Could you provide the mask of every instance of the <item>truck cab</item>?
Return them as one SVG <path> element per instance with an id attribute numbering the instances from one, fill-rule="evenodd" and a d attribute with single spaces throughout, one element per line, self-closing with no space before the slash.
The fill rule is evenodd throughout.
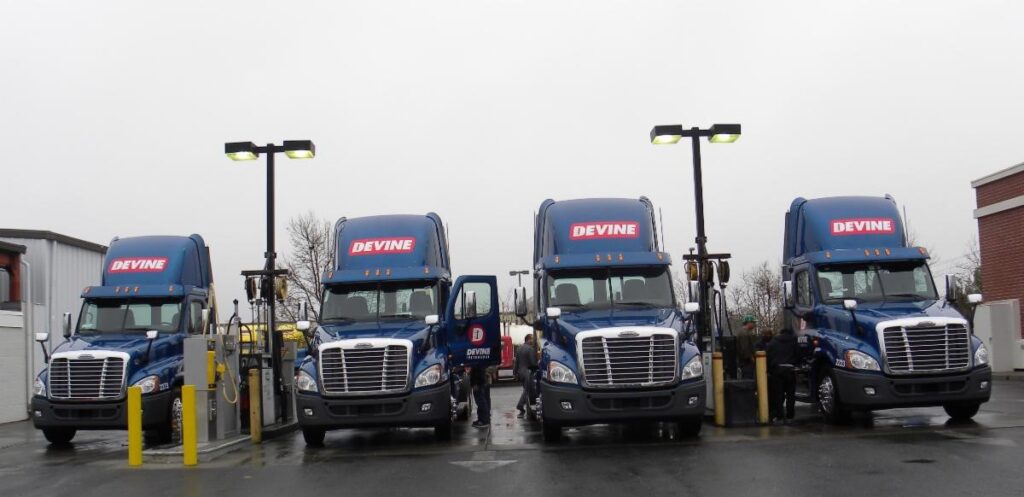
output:
<path id="1" fill-rule="evenodd" d="M 942 406 L 953 419 L 970 419 L 990 397 L 991 377 L 986 347 L 973 334 L 969 321 L 938 294 L 924 248 L 907 246 L 903 223 L 893 197 L 796 198 L 787 213 L 782 276 L 786 325 L 793 328 L 803 349 L 805 360 L 797 369 L 799 398 L 816 404 L 826 421 L 841 422 L 852 412 L 901 407 Z M 947 287 L 947 298 L 952 299 L 958 290 L 951 280 Z M 970 298 L 975 303 L 980 302 L 980 294 Z"/>
<path id="2" fill-rule="evenodd" d="M 539 393 L 537 411 L 546 441 L 559 440 L 562 427 L 614 422 L 657 420 L 679 423 L 682 433 L 692 436 L 698 435 L 705 406 L 705 384 L 701 354 L 686 326 L 687 318 L 675 299 L 670 268 L 670 256 L 659 248 L 653 205 L 647 198 L 633 199 L 587 199 L 543 202 L 536 217 L 534 245 L 534 291 L 540 352 L 536 381 Z M 516 290 L 516 313 L 525 315 L 525 291 Z"/>
<path id="3" fill-rule="evenodd" d="M 311 332 L 309 354 L 300 364 L 296 376 L 298 422 L 308 445 L 321 446 L 327 430 L 350 427 L 433 427 L 439 439 L 449 438 L 460 411 L 468 418 L 468 384 L 465 367 L 485 367 L 501 362 L 500 328 L 496 276 L 461 276 L 452 283 L 448 246 L 441 219 L 435 214 L 419 215 L 387 215 L 338 220 L 334 228 L 335 247 L 332 268 L 323 275 L 323 297 L 318 326 Z"/>
<path id="4" fill-rule="evenodd" d="M 202 333 L 216 313 L 209 251 L 201 235 L 188 236 L 145 236 L 113 240 L 105 258 L 101 284 L 84 288 L 81 295 L 83 302 L 77 323 L 71 323 L 71 313 L 64 314 L 64 341 L 46 355 L 48 366 L 36 378 L 31 406 L 33 423 L 52 444 L 70 443 L 78 430 L 127 429 L 126 388 L 137 385 L 142 389 L 143 424 L 147 443 L 167 443 L 179 435 L 182 409 L 180 391 L 183 381 L 184 340 L 191 334 Z M 35 337 L 42 342 L 49 338 L 42 332 Z"/>

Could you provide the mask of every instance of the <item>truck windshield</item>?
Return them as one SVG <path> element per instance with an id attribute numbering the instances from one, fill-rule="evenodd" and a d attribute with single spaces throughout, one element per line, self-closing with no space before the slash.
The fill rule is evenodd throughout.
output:
<path id="1" fill-rule="evenodd" d="M 411 282 L 378 283 L 351 285 L 336 285 L 327 288 L 324 293 L 321 322 L 368 322 L 391 319 L 422 319 L 428 315 L 439 314 L 437 305 L 438 285 L 432 281 L 409 281 Z"/>
<path id="2" fill-rule="evenodd" d="M 628 307 L 654 307 L 665 308 L 674 306 L 669 274 L 666 268 L 604 268 L 596 269 L 553 271 L 548 278 L 548 293 L 550 305 L 570 311 L 581 308 L 592 309 L 604 309 L 617 306 Z"/>
<path id="3" fill-rule="evenodd" d="M 150 330 L 166 332 L 174 332 L 180 329 L 182 303 L 178 299 L 99 299 L 84 302 L 78 325 L 78 332 L 84 334 L 121 333 L 143 333 Z"/>
<path id="4" fill-rule="evenodd" d="M 924 261 L 907 261 L 901 262 L 858 264 L 848 264 L 818 267 L 817 272 L 819 289 L 823 303 L 838 303 L 845 299 L 854 299 L 867 302 L 921 300 L 933 300 L 938 298 L 928 266 Z"/>

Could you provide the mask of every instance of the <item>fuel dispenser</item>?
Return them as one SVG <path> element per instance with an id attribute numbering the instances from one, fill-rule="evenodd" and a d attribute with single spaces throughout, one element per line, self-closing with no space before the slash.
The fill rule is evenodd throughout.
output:
<path id="1" fill-rule="evenodd" d="M 196 398 L 195 403 L 196 437 L 199 443 L 228 438 L 239 434 L 239 339 L 237 323 L 228 323 L 227 332 L 223 334 L 211 331 L 207 311 L 203 310 L 203 334 L 189 337 L 185 340 L 184 375 L 185 384 L 195 386 Z"/>

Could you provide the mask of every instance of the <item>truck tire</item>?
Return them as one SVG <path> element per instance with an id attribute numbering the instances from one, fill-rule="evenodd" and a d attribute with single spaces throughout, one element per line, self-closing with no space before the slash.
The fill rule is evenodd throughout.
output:
<path id="1" fill-rule="evenodd" d="M 167 417 L 167 423 L 164 425 L 152 430 L 147 430 L 144 434 L 144 440 L 147 445 L 161 445 L 173 443 L 178 444 L 181 440 L 181 432 L 183 413 L 180 387 L 174 387 Z"/>
<path id="2" fill-rule="evenodd" d="M 452 439 L 453 430 L 453 426 L 451 422 L 442 423 L 442 424 L 434 426 L 434 434 L 436 439 L 440 441 L 448 441 Z"/>
<path id="3" fill-rule="evenodd" d="M 312 447 L 322 447 L 324 444 L 326 430 L 322 428 L 310 427 L 303 427 L 302 432 L 304 440 L 307 446 Z"/>
<path id="4" fill-rule="evenodd" d="M 684 438 L 695 438 L 700 434 L 704 420 L 699 416 L 690 417 L 682 418 L 677 421 L 677 424 L 680 435 Z"/>
<path id="5" fill-rule="evenodd" d="M 561 437 L 561 426 L 558 425 L 546 420 L 545 419 L 542 423 L 543 441 L 549 443 L 554 443 L 560 441 Z"/>
<path id="6" fill-rule="evenodd" d="M 850 410 L 843 405 L 837 391 L 835 378 L 830 369 L 823 371 L 818 383 L 817 394 L 817 406 L 820 413 L 825 421 L 830 424 L 843 424 L 848 422 L 850 418 Z"/>
<path id="7" fill-rule="evenodd" d="M 976 415 L 980 408 L 980 403 L 958 403 L 956 404 L 947 404 L 943 406 L 944 410 L 951 419 L 955 421 L 967 421 L 971 419 Z"/>
<path id="8" fill-rule="evenodd" d="M 47 441 L 54 445 L 65 445 L 69 444 L 76 434 L 76 429 L 72 428 L 43 428 L 42 431 Z"/>

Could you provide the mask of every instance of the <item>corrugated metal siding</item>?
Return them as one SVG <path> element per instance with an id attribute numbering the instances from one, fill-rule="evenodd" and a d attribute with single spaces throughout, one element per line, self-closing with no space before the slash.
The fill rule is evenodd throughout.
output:
<path id="1" fill-rule="evenodd" d="M 5 423 L 27 419 L 28 405 L 27 401 L 32 381 L 27 378 L 26 358 L 27 336 L 23 328 L 24 320 L 22 312 L 0 311 L 0 372 L 3 376 L 0 382 L 0 399 L 5 399 L 0 404 L 0 423 Z M 22 402 L 18 402 L 14 399 L 27 399 Z"/>

